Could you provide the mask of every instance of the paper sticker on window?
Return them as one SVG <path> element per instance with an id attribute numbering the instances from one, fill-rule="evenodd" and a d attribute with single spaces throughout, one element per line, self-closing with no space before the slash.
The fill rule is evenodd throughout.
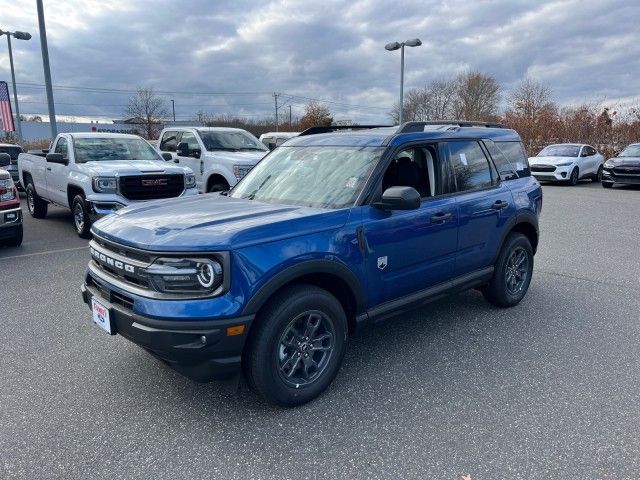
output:
<path id="1" fill-rule="evenodd" d="M 345 185 L 346 188 L 354 188 L 356 187 L 358 178 L 356 177 L 350 177 L 347 181 Z"/>
<path id="2" fill-rule="evenodd" d="M 459 154 L 460 158 L 460 161 L 466 166 L 468 166 L 467 157 L 466 159 L 466 154 L 462 153 Z"/>

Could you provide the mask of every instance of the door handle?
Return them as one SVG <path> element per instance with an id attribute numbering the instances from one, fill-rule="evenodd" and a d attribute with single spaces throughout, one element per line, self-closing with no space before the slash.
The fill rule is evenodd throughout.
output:
<path id="1" fill-rule="evenodd" d="M 442 222 L 443 222 L 453 217 L 451 213 L 439 213 L 431 217 L 431 222 L 435 223 Z"/>
<path id="2" fill-rule="evenodd" d="M 179 163 L 179 159 L 174 159 L 173 162 L 175 163 Z"/>
<path id="3" fill-rule="evenodd" d="M 53 169 L 50 167 L 46 167 L 46 170 L 50 171 Z"/>
<path id="4" fill-rule="evenodd" d="M 499 210 L 505 208 L 509 205 L 508 202 L 507 202 L 503 200 L 498 200 L 490 207 L 496 210 Z"/>

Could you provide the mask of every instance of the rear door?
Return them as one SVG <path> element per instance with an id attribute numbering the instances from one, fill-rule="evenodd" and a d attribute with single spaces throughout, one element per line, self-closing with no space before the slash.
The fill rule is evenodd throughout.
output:
<path id="1" fill-rule="evenodd" d="M 497 170 L 479 142 L 474 140 L 447 141 L 440 144 L 441 157 L 448 160 L 453 172 L 453 180 L 458 211 L 458 237 L 455 270 L 456 276 L 479 270 L 492 264 L 506 228 L 508 220 L 516 211 L 511 191 L 499 178 Z"/>
<path id="2" fill-rule="evenodd" d="M 67 191 L 67 179 L 68 165 L 47 162 L 45 175 L 46 179 L 46 187 L 48 194 L 48 198 L 55 203 L 59 205 L 68 206 Z M 64 159 L 69 163 L 69 151 L 70 147 L 68 139 L 64 137 L 59 137 L 54 148 L 53 153 L 58 153 L 62 154 Z"/>

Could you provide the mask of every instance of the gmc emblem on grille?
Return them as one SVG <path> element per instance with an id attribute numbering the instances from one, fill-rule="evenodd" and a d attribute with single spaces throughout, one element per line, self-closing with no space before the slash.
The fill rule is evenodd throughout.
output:
<path id="1" fill-rule="evenodd" d="M 141 182 L 142 186 L 167 186 L 169 181 L 165 178 L 159 178 L 157 179 L 142 179 Z"/>

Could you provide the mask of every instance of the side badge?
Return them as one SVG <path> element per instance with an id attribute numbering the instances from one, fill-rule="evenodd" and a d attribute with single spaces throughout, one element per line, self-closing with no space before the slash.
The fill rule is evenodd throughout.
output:
<path id="1" fill-rule="evenodd" d="M 387 266 L 387 256 L 382 256 L 384 257 L 379 257 L 377 260 L 377 266 L 379 270 L 384 270 Z"/>

